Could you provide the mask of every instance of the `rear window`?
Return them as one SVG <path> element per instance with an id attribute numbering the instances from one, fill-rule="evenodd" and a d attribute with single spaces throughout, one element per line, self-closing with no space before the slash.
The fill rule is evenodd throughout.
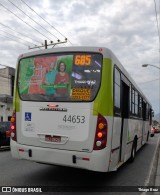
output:
<path id="1" fill-rule="evenodd" d="M 19 93 L 22 100 L 31 101 L 89 101 L 93 101 L 97 94 L 99 89 L 101 78 L 102 58 L 102 54 L 92 53 L 70 53 L 64 54 L 53 54 L 37 56 L 26 58 L 21 59 L 19 63 L 18 86 Z"/>
<path id="2" fill-rule="evenodd" d="M 7 121 L 5 122 L 0 122 L 0 130 L 1 132 L 6 131 L 10 129 L 11 122 Z"/>

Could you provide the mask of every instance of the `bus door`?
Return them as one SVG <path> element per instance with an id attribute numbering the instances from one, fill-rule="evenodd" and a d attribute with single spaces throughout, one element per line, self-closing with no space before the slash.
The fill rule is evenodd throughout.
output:
<path id="1" fill-rule="evenodd" d="M 130 89 L 129 85 L 129 81 L 123 76 L 120 78 L 122 78 L 121 85 L 121 106 L 122 122 L 121 128 L 120 143 L 120 156 L 119 160 L 122 161 L 124 161 L 124 159 L 126 151 L 127 141 L 128 135 L 128 131 L 129 125 L 128 127 L 129 110 L 129 89 Z"/>

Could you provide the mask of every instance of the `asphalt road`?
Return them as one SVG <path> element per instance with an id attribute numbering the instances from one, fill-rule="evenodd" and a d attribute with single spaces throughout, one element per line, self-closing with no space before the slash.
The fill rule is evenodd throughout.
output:
<path id="1" fill-rule="evenodd" d="M 151 138 L 147 144 L 141 149 L 137 152 L 136 157 L 134 162 L 132 163 L 127 162 L 115 172 L 105 173 L 98 173 L 84 170 L 76 169 L 65 167 L 61 167 L 49 165 L 40 164 L 24 160 L 13 159 L 9 150 L 0 149 L 0 186 L 46 186 L 49 190 L 49 186 L 52 186 L 52 190 L 63 191 L 71 190 L 76 191 L 90 191 L 88 192 L 97 191 L 104 191 L 109 187 L 118 186 L 127 189 L 127 186 L 145 186 L 147 180 L 149 175 L 158 138 L 160 135 L 156 133 L 155 137 Z M 116 187 L 113 189 L 117 190 Z M 135 194 L 140 194 L 139 192 Z"/>

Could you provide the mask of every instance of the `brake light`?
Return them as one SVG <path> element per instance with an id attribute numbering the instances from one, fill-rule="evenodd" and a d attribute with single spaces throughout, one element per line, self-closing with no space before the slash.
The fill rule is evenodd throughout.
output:
<path id="1" fill-rule="evenodd" d="M 9 137 L 11 137 L 11 130 L 7 130 L 6 132 L 6 136 Z"/>
<path id="2" fill-rule="evenodd" d="M 102 132 L 98 132 L 97 136 L 99 137 L 97 138 L 102 138 L 103 135 Z"/>
<path id="3" fill-rule="evenodd" d="M 16 130 L 16 112 L 15 111 L 13 112 L 10 122 L 11 120 L 11 126 L 10 127 L 11 131 L 10 135 L 11 135 L 12 140 L 17 141 Z"/>
<path id="4" fill-rule="evenodd" d="M 107 141 L 107 133 L 108 127 L 107 120 L 100 114 L 98 114 L 97 124 L 95 137 L 93 150 L 100 150 L 106 147 Z"/>

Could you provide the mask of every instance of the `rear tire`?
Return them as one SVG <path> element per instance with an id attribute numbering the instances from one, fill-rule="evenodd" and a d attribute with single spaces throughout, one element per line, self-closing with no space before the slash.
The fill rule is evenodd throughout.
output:
<path id="1" fill-rule="evenodd" d="M 149 139 L 149 131 L 147 135 L 147 140 L 146 140 L 148 143 Z M 151 136 L 151 135 L 150 134 L 150 136 Z"/>
<path id="2" fill-rule="evenodd" d="M 135 139 L 132 146 L 131 155 L 129 161 L 132 162 L 134 161 L 136 153 L 137 143 L 136 139 Z"/>

